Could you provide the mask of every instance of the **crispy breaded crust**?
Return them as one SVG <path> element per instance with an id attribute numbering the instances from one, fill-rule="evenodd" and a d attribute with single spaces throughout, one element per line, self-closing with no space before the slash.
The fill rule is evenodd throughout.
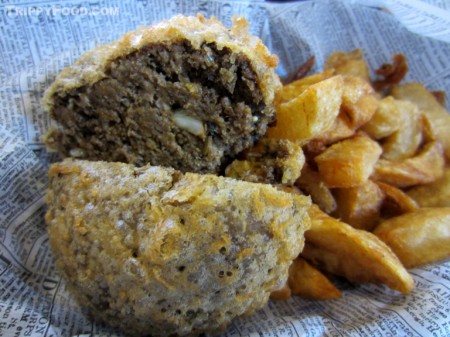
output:
<path id="1" fill-rule="evenodd" d="M 68 159 L 61 163 L 53 164 L 49 172 L 50 182 L 47 197 L 48 210 L 46 218 L 50 240 L 58 265 L 82 304 L 87 305 L 94 316 L 121 329 L 130 335 L 156 335 L 160 336 L 197 334 L 204 332 L 217 332 L 235 317 L 253 312 L 267 302 L 270 292 L 285 284 L 289 265 L 302 249 L 304 244 L 303 233 L 309 226 L 309 218 L 306 212 L 310 205 L 308 198 L 279 191 L 268 185 L 250 183 L 210 175 L 184 174 L 169 168 L 147 166 L 139 168 L 119 163 L 77 161 Z"/>

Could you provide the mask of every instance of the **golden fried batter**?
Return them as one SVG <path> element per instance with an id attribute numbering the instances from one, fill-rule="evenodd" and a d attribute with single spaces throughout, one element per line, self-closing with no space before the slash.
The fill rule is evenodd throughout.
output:
<path id="1" fill-rule="evenodd" d="M 211 175 L 183 174 L 170 168 L 145 166 L 141 168 L 119 163 L 79 161 L 68 159 L 52 166 L 49 172 L 50 182 L 47 198 L 48 210 L 46 217 L 51 244 L 60 268 L 81 303 L 87 306 L 95 317 L 121 329 L 131 335 L 156 335 L 160 336 L 198 334 L 204 332 L 216 332 L 237 316 L 248 314 L 261 307 L 267 302 L 270 292 L 281 287 L 286 282 L 289 265 L 303 248 L 303 232 L 310 227 L 306 212 L 310 205 L 308 198 L 279 191 L 268 185 L 249 183 Z"/>

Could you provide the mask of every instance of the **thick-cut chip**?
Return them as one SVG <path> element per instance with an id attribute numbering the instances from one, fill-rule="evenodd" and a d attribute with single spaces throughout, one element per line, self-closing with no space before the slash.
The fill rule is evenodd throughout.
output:
<path id="1" fill-rule="evenodd" d="M 270 299 L 276 300 L 278 301 L 282 301 L 286 300 L 290 298 L 292 294 L 291 290 L 288 284 L 286 283 L 282 288 L 274 291 L 270 293 Z"/>
<path id="2" fill-rule="evenodd" d="M 337 74 L 355 76 L 360 77 L 369 83 L 370 77 L 369 72 L 369 68 L 366 62 L 363 57 L 363 53 L 361 49 L 356 49 L 350 52 L 335 52 L 329 56 L 325 64 L 324 69 L 335 69 Z"/>
<path id="3" fill-rule="evenodd" d="M 345 113 L 350 123 L 350 128 L 356 129 L 362 126 L 371 119 L 378 107 L 378 102 L 374 90 L 368 82 L 359 77 L 349 76 L 344 76 L 344 88 L 342 96 L 342 102 L 341 111 Z"/>
<path id="4" fill-rule="evenodd" d="M 289 269 L 289 273 L 288 284 L 292 294 L 295 295 L 310 299 L 316 299 L 321 300 L 341 298 L 342 296 L 341 292 L 334 286 L 324 274 L 301 257 L 297 257 L 293 262 Z"/>
<path id="5" fill-rule="evenodd" d="M 317 207 L 313 206 L 309 209 L 309 214 L 312 220 L 312 228 L 305 233 L 305 247 L 301 255 L 315 265 L 328 272 L 343 276 L 352 282 L 361 283 L 367 283 L 384 284 L 403 293 L 408 293 L 414 288 L 414 282 L 411 276 L 388 246 L 372 233 L 354 228 L 321 212 Z"/>
<path id="6" fill-rule="evenodd" d="M 225 170 L 225 176 L 233 178 L 253 182 L 273 184 L 280 184 L 293 185 L 299 176 L 305 161 L 305 157 L 300 146 L 286 139 L 273 139 L 263 138 L 253 147 L 245 151 L 241 155 L 243 160 L 234 160 Z"/>
<path id="7" fill-rule="evenodd" d="M 408 196 L 412 198 L 422 207 L 450 207 L 450 167 L 447 167 L 443 177 L 429 184 L 424 185 L 415 187 L 411 189 L 407 192 Z"/>
<path id="8" fill-rule="evenodd" d="M 295 184 L 306 194 L 310 196 L 313 202 L 318 205 L 321 210 L 327 213 L 333 212 L 336 208 L 336 202 L 329 188 L 326 186 L 318 172 L 314 171 L 307 165 L 305 165 L 302 170 L 301 174 Z"/>
<path id="9" fill-rule="evenodd" d="M 423 143 L 426 143 L 438 140 L 435 132 L 431 123 L 430 119 L 427 115 L 423 114 L 422 115 L 422 133 Z M 444 151 L 444 157 L 445 155 L 445 149 Z"/>
<path id="10" fill-rule="evenodd" d="M 371 231 L 378 222 L 381 206 L 384 199 L 384 195 L 378 185 L 370 180 L 365 183 L 356 187 L 346 188 L 342 188 L 334 190 L 334 194 L 337 204 L 337 208 L 333 215 L 355 228 Z"/>
<path id="11" fill-rule="evenodd" d="M 427 263 L 438 261 L 445 258 L 450 257 L 450 207 L 443 207 L 441 208 L 422 208 L 410 213 L 388 219 L 379 225 L 374 232 L 379 238 L 388 244 L 407 268 L 412 268 Z"/>
<path id="12" fill-rule="evenodd" d="M 390 216 L 398 215 L 417 210 L 419 207 L 416 201 L 410 197 L 404 192 L 398 188 L 378 181 L 378 185 L 383 192 L 385 196 L 383 207 L 383 211 L 385 215 Z"/>
<path id="13" fill-rule="evenodd" d="M 336 118 L 331 128 L 313 139 L 308 143 L 314 142 L 318 143 L 319 141 L 325 145 L 332 144 L 339 141 L 350 137 L 355 134 L 355 128 L 351 126 L 351 122 L 349 120 L 347 115 L 341 110 L 339 114 Z"/>
<path id="14" fill-rule="evenodd" d="M 433 141 L 426 144 L 417 156 L 399 161 L 393 161 L 381 159 L 376 163 L 374 172 L 371 177 L 373 180 L 383 182 L 393 186 L 402 188 L 422 184 L 433 182 L 444 175 L 445 162 L 442 144 L 435 141 Z"/>
<path id="15" fill-rule="evenodd" d="M 267 136 L 271 138 L 286 139 L 296 142 L 297 141 L 304 142 L 327 130 L 332 126 L 335 119 L 339 112 L 342 98 L 343 84 L 342 76 L 335 76 L 330 78 L 309 86 L 304 92 L 287 102 L 277 105 L 277 125 L 268 129 Z"/>
<path id="16" fill-rule="evenodd" d="M 308 164 L 315 166 L 316 166 L 316 163 L 314 162 L 314 158 L 325 151 L 327 148 L 327 144 L 323 141 L 325 140 L 318 138 L 316 138 L 309 141 L 304 145 L 302 147 L 303 150 Z"/>
<path id="17" fill-rule="evenodd" d="M 391 135 L 402 127 L 401 123 L 402 119 L 400 113 L 393 97 L 391 95 L 380 100 L 376 111 L 371 120 L 363 126 L 362 130 L 372 137 L 374 139 L 381 139 L 387 137 Z"/>
<path id="18" fill-rule="evenodd" d="M 397 107 L 400 117 L 399 125 L 400 127 L 396 132 L 383 141 L 382 148 L 383 146 L 383 151 L 382 158 L 389 160 L 399 160 L 408 158 L 415 155 L 422 141 L 423 120 L 422 115 L 418 108 L 415 104 L 408 101 L 394 100 L 394 103 Z"/>
<path id="19" fill-rule="evenodd" d="M 435 91 L 431 91 L 431 93 L 435 98 L 439 104 L 441 104 L 445 109 L 446 103 L 446 92 L 442 90 L 437 90 Z"/>
<path id="20" fill-rule="evenodd" d="M 311 56 L 307 61 L 302 64 L 293 72 L 286 77 L 286 78 L 282 79 L 282 84 L 285 85 L 292 83 L 294 81 L 304 78 L 310 71 L 313 67 L 315 62 L 315 56 Z"/>
<path id="21" fill-rule="evenodd" d="M 375 165 L 380 156 L 382 151 L 377 142 L 364 135 L 358 135 L 354 137 L 344 140 L 333 145 L 315 158 L 321 176 L 326 185 L 331 188 L 339 187 L 342 188 L 354 187 L 364 184 L 372 173 Z"/>
<path id="22" fill-rule="evenodd" d="M 305 91 L 310 85 L 316 84 L 324 80 L 331 78 L 334 74 L 334 70 L 330 70 L 322 72 L 306 77 L 302 78 L 286 85 L 279 90 L 276 95 L 276 99 L 277 103 L 284 103 L 289 101 L 295 98 Z"/>
<path id="23" fill-rule="evenodd" d="M 384 63 L 380 68 L 375 71 L 376 74 L 382 76 L 384 79 L 374 81 L 373 84 L 374 88 L 378 91 L 383 89 L 387 86 L 390 86 L 394 84 L 397 84 L 404 78 L 408 71 L 408 67 L 406 57 L 402 54 L 396 54 L 392 56 L 392 64 Z"/>
<path id="24" fill-rule="evenodd" d="M 416 104 L 423 113 L 429 117 L 433 129 L 437 136 L 437 138 L 444 146 L 446 158 L 450 161 L 450 115 L 447 111 L 436 99 L 433 94 L 428 91 L 421 83 L 409 83 L 394 87 L 392 90 L 392 95 L 396 98 L 410 101 Z"/>

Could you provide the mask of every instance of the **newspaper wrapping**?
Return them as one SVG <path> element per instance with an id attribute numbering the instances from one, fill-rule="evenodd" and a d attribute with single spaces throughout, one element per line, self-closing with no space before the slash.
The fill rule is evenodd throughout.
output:
<path id="1" fill-rule="evenodd" d="M 11 0 L 0 3 L 0 292 L 0 336 L 122 336 L 119 332 L 93 322 L 72 297 L 55 267 L 44 223 L 44 201 L 48 164 L 55 159 L 43 149 L 41 138 L 51 123 L 40 102 L 44 91 L 63 68 L 73 63 L 79 55 L 93 47 L 116 39 L 126 32 L 177 14 L 193 15 L 199 13 L 209 16 L 214 15 L 229 26 L 233 15 L 244 15 L 251 23 L 252 32 L 261 37 L 271 50 L 280 57 L 279 75 L 286 75 L 313 55 L 317 58 L 314 70 L 319 70 L 330 52 L 362 48 L 372 70 L 389 61 L 392 54 L 401 52 L 407 56 L 410 69 L 405 81 L 421 81 L 431 90 L 443 90 L 450 94 L 450 16 L 446 1 L 414 1 L 392 0 L 354 1 L 322 0 L 280 3 L 257 1 L 189 1 L 137 0 L 128 2 L 116 0 L 52 1 L 35 1 L 32 5 L 27 1 Z M 411 295 L 403 296 L 384 287 L 368 285 L 352 285 L 343 281 L 338 285 L 344 295 L 340 301 L 315 301 L 293 298 L 284 302 L 272 302 L 252 316 L 234 320 L 224 336 L 450 336 L 450 261 L 410 270 L 417 287 Z"/>

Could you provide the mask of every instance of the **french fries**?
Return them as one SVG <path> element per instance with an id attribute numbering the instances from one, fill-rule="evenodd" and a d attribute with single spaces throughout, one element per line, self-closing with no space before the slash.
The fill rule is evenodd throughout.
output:
<path id="1" fill-rule="evenodd" d="M 423 112 L 429 118 L 438 140 L 443 144 L 447 160 L 450 160 L 450 115 L 440 103 L 436 100 L 435 96 L 431 93 L 420 83 L 409 83 L 396 86 L 392 89 L 391 93 L 395 98 L 410 101 L 417 105 L 421 112 Z"/>
<path id="2" fill-rule="evenodd" d="M 414 211 L 418 209 L 419 207 L 416 201 L 410 197 L 404 192 L 398 188 L 381 182 L 378 182 L 377 184 L 385 195 L 383 206 L 385 210 L 390 215 L 399 215 L 405 213 Z"/>
<path id="3" fill-rule="evenodd" d="M 361 50 L 348 53 L 336 52 L 326 61 L 325 71 L 290 83 L 278 93 L 276 101 L 278 121 L 276 126 L 269 128 L 267 137 L 273 141 L 287 139 L 303 149 L 304 158 L 301 165 L 278 165 L 273 172 L 288 173 L 289 178 L 275 181 L 257 180 L 272 183 L 286 192 L 310 195 L 314 203 L 309 212 L 312 222 L 312 228 L 305 233 L 305 247 L 300 257 L 293 261 L 285 287 L 273 293 L 272 298 L 284 299 L 297 295 L 307 298 L 322 299 L 337 298 L 342 295 L 327 278 L 329 274 L 340 275 L 354 283 L 380 283 L 406 294 L 414 288 L 414 282 L 406 269 L 450 257 L 450 117 L 444 107 L 442 94 L 429 92 L 419 83 L 399 84 L 408 70 L 406 56 L 399 54 L 393 56 L 392 64 L 385 64 L 375 72 L 382 79 L 371 80 Z M 235 163 L 234 172 L 245 171 L 247 175 L 263 176 L 261 168 L 274 167 L 269 155 L 258 159 L 248 157 L 249 153 L 258 154 L 258 149 L 244 154 L 246 169 Z"/>
<path id="4" fill-rule="evenodd" d="M 324 67 L 327 70 L 334 70 L 337 74 L 354 76 L 359 77 L 369 82 L 370 78 L 369 73 L 369 68 L 366 63 L 363 57 L 363 53 L 361 49 L 356 49 L 353 51 L 348 53 L 342 52 L 333 52 L 327 60 Z"/>
<path id="5" fill-rule="evenodd" d="M 332 144 L 336 142 L 350 137 L 355 134 L 355 129 L 352 125 L 348 117 L 345 112 L 341 110 L 339 114 L 336 118 L 331 128 L 326 131 L 315 137 L 312 141 L 319 142 L 325 145 Z"/>
<path id="6" fill-rule="evenodd" d="M 277 290 L 271 292 L 270 297 L 271 299 L 279 301 L 283 301 L 288 299 L 291 297 L 292 293 L 290 288 L 288 284 L 285 284 L 283 287 Z"/>
<path id="7" fill-rule="evenodd" d="M 332 126 L 335 119 L 339 112 L 342 99 L 343 85 L 343 80 L 341 76 L 335 76 L 309 86 L 297 96 L 286 102 L 279 103 L 277 111 L 277 122 L 276 126 L 269 128 L 266 135 L 270 138 L 287 139 L 296 142 L 304 142 L 327 130 Z"/>
<path id="8" fill-rule="evenodd" d="M 445 165 L 445 160 L 443 154 L 443 148 L 441 143 L 434 141 L 426 144 L 417 156 L 398 161 L 393 161 L 381 159 L 375 164 L 375 168 L 371 178 L 376 181 L 384 182 L 393 186 L 404 188 L 420 184 L 430 183 L 442 177 L 444 173 Z"/>
<path id="9" fill-rule="evenodd" d="M 375 73 L 383 77 L 383 79 L 377 80 L 373 82 L 373 85 L 376 90 L 381 90 L 394 84 L 398 84 L 404 77 L 407 73 L 409 68 L 407 64 L 406 57 L 401 54 L 396 54 L 392 56 L 392 64 L 386 63 L 382 65 L 379 69 L 375 70 Z"/>
<path id="10" fill-rule="evenodd" d="M 400 119 L 398 123 L 401 127 L 395 132 L 384 140 L 382 145 L 383 149 L 382 158 L 392 161 L 406 159 L 415 155 L 422 142 L 422 137 L 423 119 L 421 113 L 416 105 L 408 101 L 394 100 L 394 104 L 397 106 L 397 110 L 399 113 Z"/>
<path id="11" fill-rule="evenodd" d="M 407 191 L 407 195 L 413 199 L 422 207 L 450 207 L 450 167 L 446 167 L 443 177 L 429 184 L 418 186 L 411 189 Z"/>
<path id="12" fill-rule="evenodd" d="M 295 98 L 305 91 L 309 87 L 314 84 L 318 83 L 332 77 L 336 71 L 333 70 L 330 70 L 312 75 L 295 81 L 284 86 L 277 94 L 276 98 L 278 104 L 287 102 Z"/>
<path id="13" fill-rule="evenodd" d="M 366 182 L 374 170 L 375 164 L 381 155 L 382 150 L 378 143 L 366 136 L 362 135 L 357 136 L 347 139 L 332 145 L 326 150 L 315 158 L 320 175 L 327 186 L 331 188 L 345 188 L 358 186 Z"/>
<path id="14" fill-rule="evenodd" d="M 320 209 L 327 213 L 333 212 L 337 207 L 335 199 L 329 188 L 325 184 L 322 180 L 318 172 L 313 171 L 307 164 L 303 168 L 300 176 L 297 180 L 295 184 L 311 197 L 312 201 L 319 206 Z"/>
<path id="15" fill-rule="evenodd" d="M 304 298 L 320 300 L 325 300 L 341 298 L 342 296 L 341 292 L 334 286 L 326 276 L 300 256 L 294 260 L 289 269 L 289 275 L 287 283 L 280 289 L 276 290 L 271 293 L 270 298 L 276 300 L 285 300 L 289 298 L 293 295 L 300 296 Z"/>
<path id="16" fill-rule="evenodd" d="M 392 96 L 388 96 L 380 100 L 376 111 L 369 122 L 364 125 L 362 129 L 372 138 L 378 140 L 392 135 L 401 128 L 401 122 L 403 119 L 396 103 Z"/>
<path id="17" fill-rule="evenodd" d="M 333 215 L 355 228 L 359 229 L 363 229 L 370 232 L 378 222 L 380 214 L 381 206 L 383 203 L 385 195 L 378 185 L 370 180 L 367 180 L 365 183 L 359 186 L 348 188 L 342 188 L 334 190 L 334 194 L 337 204 L 337 208 Z"/>
<path id="18" fill-rule="evenodd" d="M 341 110 L 345 113 L 349 121 L 351 128 L 355 129 L 360 127 L 369 121 L 377 110 L 378 105 L 378 101 L 375 96 L 375 92 L 368 82 L 359 77 L 349 76 L 344 76 L 344 85 L 343 89 Z"/>
<path id="19" fill-rule="evenodd" d="M 289 272 L 288 285 L 291 291 L 292 295 L 295 295 L 311 299 L 318 299 L 320 300 L 342 298 L 341 292 L 328 280 L 328 278 L 304 259 L 299 257 L 295 259 L 290 267 Z"/>
<path id="20" fill-rule="evenodd" d="M 282 288 L 274 291 L 270 295 L 271 300 L 284 301 L 291 297 L 292 295 L 315 300 L 329 300 L 343 297 L 341 293 L 330 281 L 330 280 L 316 268 L 299 256 L 294 260 L 289 268 L 289 275 L 288 280 Z"/>
<path id="21" fill-rule="evenodd" d="M 410 292 L 414 286 L 414 281 L 396 256 L 387 245 L 370 232 L 356 229 L 325 214 L 313 205 L 309 213 L 312 223 L 311 228 L 305 234 L 305 248 L 300 255 L 328 272 L 343 276 L 351 282 L 383 284 L 405 294 Z"/>
<path id="22" fill-rule="evenodd" d="M 442 207 L 440 208 L 422 208 L 406 214 L 386 220 L 377 227 L 374 232 L 379 238 L 389 245 L 402 262 L 405 267 L 410 268 L 418 266 L 427 263 L 450 257 L 450 207 Z"/>

